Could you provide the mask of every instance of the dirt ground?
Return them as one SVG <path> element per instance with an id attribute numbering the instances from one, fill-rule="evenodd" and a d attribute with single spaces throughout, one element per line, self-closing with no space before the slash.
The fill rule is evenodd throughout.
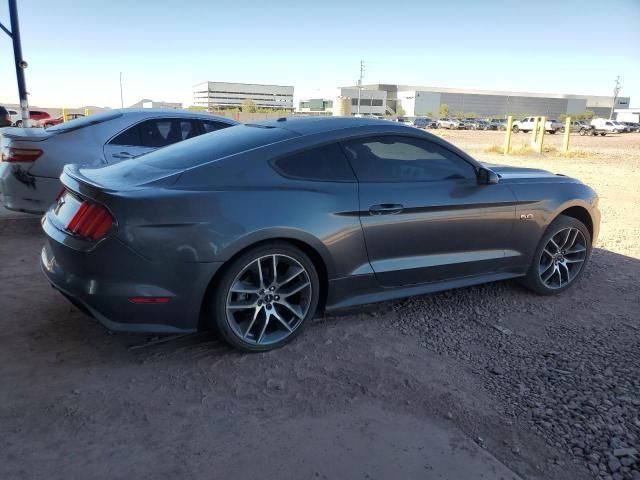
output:
<path id="1" fill-rule="evenodd" d="M 552 156 L 508 157 L 485 153 L 487 145 L 502 143 L 502 132 L 444 132 L 447 139 L 484 161 L 539 167 L 577 177 L 597 189 L 602 213 L 601 233 L 584 277 L 570 290 L 555 297 L 539 297 L 509 281 L 383 303 L 316 319 L 294 343 L 268 354 L 242 355 L 230 349 L 209 332 L 172 339 L 109 332 L 74 308 L 47 284 L 39 270 L 38 257 L 43 238 L 36 219 L 0 219 L 0 479 L 50 478 L 367 478 L 514 478 L 514 474 L 531 479 L 640 478 L 640 134 L 592 138 L 572 136 L 573 147 L 588 155 L 584 158 L 559 158 Z M 528 135 L 515 136 L 514 144 L 528 142 Z M 561 136 L 547 136 L 548 141 L 560 144 Z"/>

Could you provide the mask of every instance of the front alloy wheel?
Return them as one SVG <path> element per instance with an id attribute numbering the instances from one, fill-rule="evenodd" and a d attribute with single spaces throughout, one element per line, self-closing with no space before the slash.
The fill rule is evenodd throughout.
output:
<path id="1" fill-rule="evenodd" d="M 571 283 L 576 277 L 581 270 L 587 255 L 587 250 L 585 237 L 578 228 L 569 227 L 560 231 L 550 238 L 541 255 L 538 270 L 542 283 L 550 289 L 558 289 Z"/>
<path id="2" fill-rule="evenodd" d="M 573 285 L 583 272 L 591 254 L 591 234 L 585 225 L 577 219 L 560 214 L 549 226 L 543 236 L 534 255 L 532 263 L 527 274 L 523 280 L 524 285 L 538 293 L 546 295 L 558 293 Z"/>
<path id="3" fill-rule="evenodd" d="M 277 248 L 262 247 L 238 258 L 226 272 L 221 283 L 222 288 L 215 296 L 214 305 L 217 327 L 227 341 L 233 345 L 245 351 L 264 351 L 276 348 L 286 343 L 299 333 L 305 321 L 312 317 L 317 306 L 319 285 L 318 276 L 312 263 L 305 254 L 292 246 L 286 245 Z"/>

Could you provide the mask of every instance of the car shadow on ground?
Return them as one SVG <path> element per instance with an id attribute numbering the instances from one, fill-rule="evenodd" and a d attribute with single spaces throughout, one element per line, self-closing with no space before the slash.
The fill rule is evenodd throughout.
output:
<path id="1" fill-rule="evenodd" d="M 508 298 L 513 305 L 545 302 L 551 308 L 562 307 L 569 310 L 582 311 L 587 304 L 597 309 L 606 308 L 608 312 L 617 314 L 622 318 L 640 318 L 638 299 L 640 272 L 640 260 L 595 247 L 590 262 L 580 281 L 570 289 L 556 296 L 542 297 L 522 287 L 517 280 L 499 282 L 426 295 L 420 297 L 445 296 L 455 311 L 459 303 L 477 300 L 485 302 L 487 298 Z M 78 347 L 81 351 L 83 344 L 92 348 L 89 357 L 96 354 L 116 351 L 128 351 L 132 356 L 126 356 L 122 359 L 158 352 L 183 351 L 190 348 L 202 351 L 204 347 L 210 348 L 211 355 L 225 355 L 233 352 L 215 332 L 203 332 L 181 335 L 163 335 L 111 332 L 96 321 L 66 302 L 56 291 L 48 305 L 43 305 L 43 316 L 48 319 L 41 324 L 36 335 L 41 348 L 50 340 L 53 348 L 62 341 L 68 351 Z M 403 299 L 355 307 L 328 314 L 319 313 L 295 342 L 312 342 L 314 330 L 322 328 L 340 328 L 340 324 L 356 317 L 382 323 L 408 300 Z M 42 288 L 49 288 L 42 279 Z"/>

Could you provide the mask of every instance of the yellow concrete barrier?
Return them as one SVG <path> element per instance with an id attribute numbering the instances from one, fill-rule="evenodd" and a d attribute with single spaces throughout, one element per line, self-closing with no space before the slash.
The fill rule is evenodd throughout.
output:
<path id="1" fill-rule="evenodd" d="M 508 116 L 507 121 L 507 128 L 504 143 L 503 149 L 503 153 L 504 155 L 508 155 L 510 153 L 511 149 L 511 140 L 513 125 L 513 116 Z"/>
<path id="2" fill-rule="evenodd" d="M 539 118 L 536 116 L 535 118 L 533 131 L 532 129 L 531 134 L 531 148 L 535 148 L 537 144 L 538 134 L 539 122 Z"/>
<path id="3" fill-rule="evenodd" d="M 538 153 L 542 153 L 543 147 L 544 138 L 546 130 L 546 125 L 547 117 L 543 116 L 540 121 L 539 135 L 536 146 L 536 150 Z"/>
<path id="4" fill-rule="evenodd" d="M 67 123 L 66 122 L 68 121 L 67 110 L 66 108 L 62 108 L 62 112 L 63 122 Z"/>
<path id="5" fill-rule="evenodd" d="M 90 114 L 90 110 L 87 108 L 85 108 L 84 113 L 85 116 L 89 116 Z"/>
<path id="6" fill-rule="evenodd" d="M 568 152 L 569 150 L 570 133 L 571 127 L 571 117 L 567 117 L 565 121 L 565 129 L 563 143 L 563 148 L 562 148 L 564 152 Z"/>

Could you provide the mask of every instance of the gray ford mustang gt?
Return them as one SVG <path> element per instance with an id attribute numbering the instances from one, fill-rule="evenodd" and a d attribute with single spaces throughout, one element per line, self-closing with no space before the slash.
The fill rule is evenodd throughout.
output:
<path id="1" fill-rule="evenodd" d="M 289 118 L 227 128 L 104 168 L 66 166 L 61 177 L 65 189 L 41 221 L 48 238 L 41 254 L 42 269 L 54 287 L 79 307 L 113 330 L 171 333 L 214 328 L 233 346 L 249 352 L 277 348 L 294 338 L 316 312 L 517 277 L 538 294 L 558 293 L 575 283 L 584 270 L 598 232 L 600 217 L 596 192 L 578 180 L 536 169 L 483 165 L 443 139 L 415 128 L 382 120 L 337 118 Z"/>

